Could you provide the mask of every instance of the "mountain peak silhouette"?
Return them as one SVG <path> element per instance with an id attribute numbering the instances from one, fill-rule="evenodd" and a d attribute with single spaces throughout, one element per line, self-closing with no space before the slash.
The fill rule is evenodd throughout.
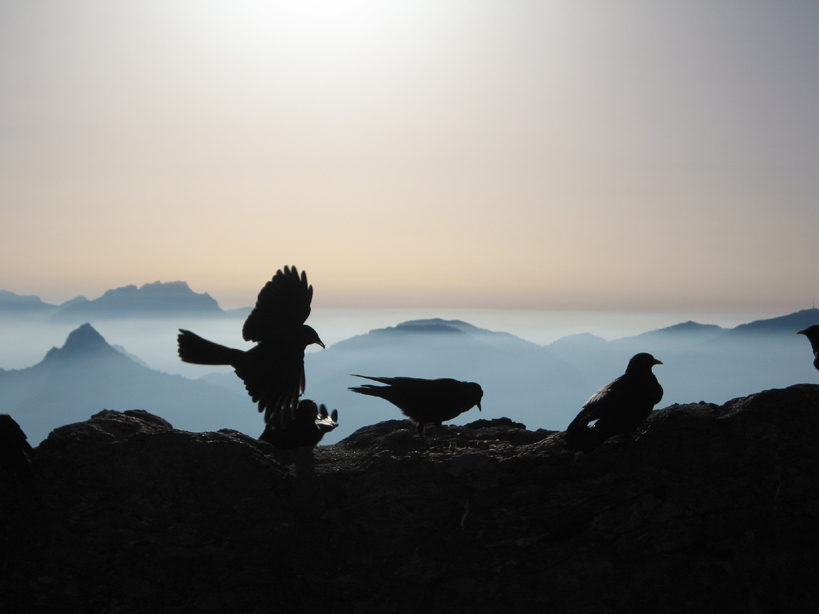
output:
<path id="1" fill-rule="evenodd" d="M 223 315 L 224 313 L 213 298 L 207 293 L 198 294 L 192 291 L 185 281 L 167 282 L 148 283 L 139 288 L 134 284 L 108 290 L 99 298 L 92 300 L 77 300 L 60 308 L 52 317 L 58 320 L 70 320 L 81 321 L 88 319 L 130 317 L 151 317 L 184 314 L 211 315 Z"/>
<path id="2" fill-rule="evenodd" d="M 85 323 L 69 334 L 62 348 L 52 348 L 46 355 L 43 361 L 64 360 L 71 360 L 89 358 L 121 356 L 114 348 L 109 345 L 99 332 L 94 329 L 89 323 Z"/>
<path id="3" fill-rule="evenodd" d="M 100 333 L 89 323 L 84 323 L 69 334 L 63 347 L 63 351 L 82 351 L 98 349 L 104 347 L 108 347 L 107 343 Z"/>
<path id="4" fill-rule="evenodd" d="M 752 321 L 752 322 L 740 325 L 732 329 L 728 330 L 725 334 L 733 337 L 738 336 L 746 335 L 750 333 L 755 334 L 794 334 L 799 330 L 803 329 L 819 321 L 819 309 L 815 308 L 802 310 L 783 316 L 761 320 Z"/>

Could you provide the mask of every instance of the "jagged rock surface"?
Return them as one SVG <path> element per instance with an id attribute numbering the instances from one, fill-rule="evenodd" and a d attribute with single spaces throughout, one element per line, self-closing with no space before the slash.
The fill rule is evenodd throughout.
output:
<path id="1" fill-rule="evenodd" d="M 819 560 L 819 386 L 800 385 L 733 400 L 725 405 L 677 405 L 653 412 L 636 442 L 613 439 L 588 456 L 564 450 L 561 432 L 530 431 L 508 419 L 475 422 L 429 438 L 434 448 L 427 453 L 405 420 L 385 422 L 361 429 L 339 444 L 317 448 L 314 459 L 277 453 L 271 446 L 232 431 L 199 434 L 173 430 L 167 422 L 144 412 L 101 412 L 87 421 L 57 429 L 37 448 L 35 491 L 25 491 L 1 477 L 3 567 L 0 587 L 5 611 L 113 612 L 399 612 L 751 612 L 813 612 L 819 600 L 815 579 Z"/>

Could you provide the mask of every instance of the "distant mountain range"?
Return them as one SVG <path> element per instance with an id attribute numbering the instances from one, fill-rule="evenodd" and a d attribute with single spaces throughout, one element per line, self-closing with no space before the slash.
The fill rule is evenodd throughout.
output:
<path id="1" fill-rule="evenodd" d="M 83 296 L 79 296 L 60 305 L 47 304 L 35 295 L 24 296 L 0 289 L 0 315 L 47 315 L 56 320 L 65 321 L 84 321 L 90 318 L 132 318 L 199 314 L 206 317 L 226 315 L 245 317 L 250 313 L 252 306 L 224 311 L 208 293 L 194 293 L 185 281 L 165 282 L 156 281 L 139 287 L 131 285 L 109 290 L 97 299 L 90 300 Z M 819 309 L 811 308 L 780 317 L 750 322 L 731 329 L 725 329 L 715 325 L 705 325 L 690 321 L 628 338 L 644 340 L 668 338 L 685 339 L 689 343 L 696 343 L 725 334 L 741 336 L 750 333 L 775 334 L 793 332 L 816 323 Z M 452 326 L 452 320 L 445 324 L 443 320 L 432 319 L 412 322 L 413 332 L 420 332 L 420 326 L 433 327 L 427 332 L 434 332 L 434 327 L 444 325 Z M 460 328 L 471 326 L 460 321 Z M 481 329 L 472 326 L 472 334 Z"/>
<path id="2" fill-rule="evenodd" d="M 57 306 L 45 303 L 37 296 L 32 295 L 26 296 L 20 295 L 4 290 L 0 290 L 0 313 L 11 313 L 18 314 L 52 312 L 58 308 Z"/>
<path id="3" fill-rule="evenodd" d="M 447 377 L 477 381 L 484 387 L 484 413 L 489 417 L 506 416 L 535 428 L 564 429 L 591 394 L 623 373 L 630 357 L 639 352 L 650 352 L 665 363 L 654 369 L 666 392 L 660 407 L 684 402 L 720 402 L 769 388 L 786 387 L 795 383 L 817 381 L 808 342 L 796 332 L 819 321 L 819 309 L 810 309 L 772 320 L 763 320 L 732 329 L 688 322 L 634 336 L 611 341 L 589 334 L 567 336 L 547 346 L 539 346 L 506 333 L 490 332 L 460 321 L 418 320 L 357 336 L 307 356 L 308 393 L 340 408 L 351 404 L 375 412 L 380 400 L 367 398 L 353 401 L 344 390 L 356 380 L 348 374 L 392 376 Z M 475 416 L 463 415 L 467 422 Z"/>
<path id="4" fill-rule="evenodd" d="M 567 336 L 543 347 L 510 334 L 482 329 L 460 320 L 419 319 L 355 336 L 305 356 L 307 383 L 305 396 L 340 412 L 339 427 L 325 439 L 327 444 L 342 439 L 361 426 L 402 416 L 398 410 L 383 400 L 356 395 L 347 389 L 360 382 L 350 374 L 381 376 L 449 377 L 480 383 L 484 389 L 483 415 L 472 410 L 454 422 L 463 423 L 479 418 L 509 417 L 533 428 L 564 429 L 591 394 L 623 373 L 629 358 L 637 352 L 650 352 L 664 363 L 654 369 L 666 392 L 659 408 L 675 403 L 722 402 L 762 390 L 817 380 L 807 339 L 794 333 L 819 321 L 819 311 L 815 308 L 730 328 L 688 322 L 611 341 L 589 334 Z M 25 369 L 0 372 L 0 411 L 13 414 L 35 443 L 56 426 L 87 418 L 100 409 L 145 409 L 162 416 L 179 428 L 201 431 L 228 427 L 257 437 L 264 426 L 240 379 L 232 373 L 202 367 L 202 378 L 195 380 L 152 370 L 137 358 L 110 346 L 90 324 L 84 324 L 69 334 L 63 347 L 50 350 L 40 363 Z M 131 318 L 200 313 L 220 318 L 227 315 L 208 294 L 194 294 L 184 282 L 156 283 L 138 288 L 131 286 L 110 291 L 94 301 L 76 300 L 59 307 L 46 305 L 37 297 L 23 297 L 0 290 L 0 312 L 46 316 L 63 322 L 86 315 Z M 171 339 L 163 337 L 161 343 L 173 347 Z"/>
<path id="5" fill-rule="evenodd" d="M 84 324 L 69 334 L 63 347 L 50 349 L 41 362 L 31 367 L 18 370 L 0 370 L 0 406 L 3 412 L 11 414 L 23 428 L 32 443 L 36 444 L 55 427 L 85 419 L 103 409 L 145 409 L 162 416 L 178 428 L 198 431 L 245 427 L 251 433 L 263 431 L 263 423 L 248 396 L 199 380 L 192 380 L 150 369 L 113 347 L 89 324 Z"/>
<path id="6" fill-rule="evenodd" d="M 443 377 L 478 382 L 484 390 L 483 415 L 474 409 L 452 422 L 461 424 L 483 417 L 513 416 L 546 411 L 551 407 L 575 407 L 589 386 L 580 371 L 545 348 L 507 333 L 489 331 L 458 320 L 425 319 L 406 322 L 353 337 L 306 356 L 307 396 L 340 410 L 341 435 L 330 433 L 327 444 L 362 426 L 387 419 L 402 419 L 403 415 L 392 405 L 380 399 L 356 395 L 347 389 L 362 382 L 350 374 L 370 376 L 408 376 L 434 379 Z M 354 407 L 355 411 L 344 411 L 344 407 Z"/>
<path id="7" fill-rule="evenodd" d="M 225 311 L 221 309 L 216 301 L 207 293 L 194 293 L 184 281 L 168 282 L 157 281 L 139 287 L 132 285 L 106 291 L 100 298 L 89 300 L 81 296 L 60 305 L 53 305 L 43 302 L 38 296 L 22 296 L 0 289 L 0 314 L 23 316 L 47 316 L 56 321 L 78 322 L 96 319 L 117 318 L 135 318 L 177 316 L 181 314 L 208 317 L 228 315 L 246 315 L 251 308 Z"/>
<path id="8" fill-rule="evenodd" d="M 588 334 L 565 337 L 545 347 L 554 355 L 579 368 L 586 378 L 602 385 L 619 375 L 618 369 L 625 367 L 630 356 L 643 351 L 651 353 L 665 364 L 653 368 L 666 392 L 662 404 L 704 401 L 722 403 L 734 398 L 766 389 L 784 387 L 792 384 L 817 381 L 817 373 L 810 363 L 810 346 L 806 339 L 796 332 L 819 322 L 819 309 L 812 308 L 780 317 L 756 321 L 729 329 L 690 322 L 610 341 Z"/>

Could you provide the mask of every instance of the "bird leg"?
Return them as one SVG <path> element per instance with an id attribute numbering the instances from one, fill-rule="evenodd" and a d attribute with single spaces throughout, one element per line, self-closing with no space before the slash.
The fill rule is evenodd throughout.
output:
<path id="1" fill-rule="evenodd" d="M 458 437 L 458 433 L 453 433 L 449 428 L 440 423 L 433 423 L 433 425 L 439 429 L 443 430 L 445 432 L 448 439 L 454 439 Z"/>
<path id="2" fill-rule="evenodd" d="M 429 450 L 430 446 L 424 436 L 425 423 L 419 421 L 416 425 L 416 431 L 427 450 Z"/>
<path id="3" fill-rule="evenodd" d="M 446 439 L 451 440 L 457 439 L 458 434 L 454 433 L 440 423 L 429 423 L 433 426 L 444 431 L 446 434 Z M 429 450 L 431 447 L 425 438 L 424 435 L 426 424 L 418 422 L 416 426 L 416 429 L 422 441 Z"/>

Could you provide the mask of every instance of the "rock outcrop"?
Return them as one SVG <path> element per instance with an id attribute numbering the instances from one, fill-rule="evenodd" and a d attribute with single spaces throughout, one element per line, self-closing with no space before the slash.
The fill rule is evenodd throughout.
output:
<path id="1" fill-rule="evenodd" d="M 311 463 L 233 431 L 194 433 L 178 431 L 162 419 L 142 411 L 101 412 L 85 422 L 58 428 L 36 450 L 34 489 L 19 487 L 0 474 L 3 561 L 0 582 L 4 611 L 115 612 L 421 612 L 711 612 L 790 613 L 815 611 L 819 593 L 815 580 L 819 555 L 819 386 L 799 385 L 734 400 L 724 405 L 677 405 L 653 412 L 636 441 L 613 439 L 589 455 L 565 451 L 561 432 L 529 431 L 508 419 L 481 420 L 429 439 L 433 449 L 427 453 L 406 421 L 390 421 L 363 428 L 338 444 L 317 448 Z"/>

